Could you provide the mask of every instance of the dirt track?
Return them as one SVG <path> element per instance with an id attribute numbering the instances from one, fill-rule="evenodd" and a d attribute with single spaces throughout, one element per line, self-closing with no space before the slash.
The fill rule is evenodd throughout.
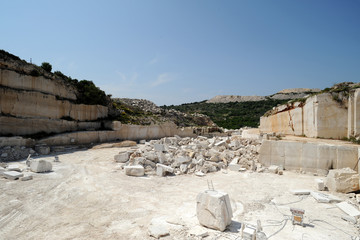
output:
<path id="1" fill-rule="evenodd" d="M 358 233 L 354 225 L 341 219 L 342 212 L 332 204 L 318 203 L 310 196 L 303 199 L 290 193 L 290 189 L 314 189 L 314 176 L 285 171 L 283 176 L 267 173 L 259 173 L 217 172 L 202 178 L 191 175 L 172 176 L 163 178 L 152 175 L 137 178 L 126 176 L 113 159 L 119 148 L 88 150 L 59 154 L 60 163 L 53 163 L 53 172 L 45 174 L 34 174 L 34 179 L 25 182 L 0 179 L 0 239 L 152 239 L 148 234 L 148 226 L 152 218 L 164 216 L 175 226 L 164 239 L 190 239 L 188 232 L 198 225 L 196 214 L 196 196 L 199 192 L 207 189 L 207 181 L 212 179 L 215 189 L 229 193 L 234 214 L 233 223 L 229 231 L 224 233 L 208 230 L 211 235 L 205 239 L 235 239 L 240 236 L 238 232 L 241 222 L 256 223 L 257 218 L 261 220 L 268 237 L 282 227 L 284 216 L 290 214 L 289 207 L 305 208 L 305 222 L 312 225 L 304 228 L 298 225 L 293 226 L 289 220 L 285 227 L 271 239 L 311 239 L 332 240 L 349 239 Z M 336 194 L 345 200 L 349 198 L 343 194 Z M 44 158 L 53 161 L 52 155 Z M 25 167 L 24 160 L 20 164 Z M 292 204 L 285 203 L 296 202 Z"/>

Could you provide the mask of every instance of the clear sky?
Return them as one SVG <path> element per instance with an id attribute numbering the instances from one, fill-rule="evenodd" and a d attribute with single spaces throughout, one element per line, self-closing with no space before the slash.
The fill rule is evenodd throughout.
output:
<path id="1" fill-rule="evenodd" d="M 55 1 L 19 0 L 4 1 L 0 2 L 0 24 L 1 28 L 0 41 L 0 48 L 29 61 L 39 65 L 45 61 L 51 63 L 54 71 L 59 70 L 72 78 L 92 80 L 99 87 L 115 97 L 141 98 L 150 100 L 159 105 L 179 104 L 204 100 L 219 95 L 269 95 L 286 88 L 324 88 L 343 81 L 360 82 L 360 0 L 194 0 L 97 0 L 59 0 Z"/>

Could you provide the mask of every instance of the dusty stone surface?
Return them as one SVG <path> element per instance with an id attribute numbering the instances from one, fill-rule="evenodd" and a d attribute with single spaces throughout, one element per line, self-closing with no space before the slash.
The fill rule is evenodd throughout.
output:
<path id="1" fill-rule="evenodd" d="M 106 239 L 155 239 L 149 236 L 148 227 L 152 219 L 161 216 L 176 218 L 179 228 L 172 224 L 169 228 L 169 235 L 161 238 L 165 240 L 176 239 L 199 239 L 188 232 L 199 224 L 196 215 L 196 195 L 207 189 L 207 180 L 213 180 L 215 189 L 229 194 L 233 212 L 232 232 L 227 230 L 222 233 L 209 229 L 207 231 L 209 235 L 206 239 L 235 239 L 239 236 L 239 223 L 246 222 L 256 225 L 256 220 L 261 219 L 265 234 L 269 236 L 279 230 L 280 226 L 266 226 L 269 220 L 283 221 L 283 214 L 290 214 L 289 207 L 306 209 L 305 222 L 310 223 L 315 227 L 306 227 L 294 226 L 288 221 L 284 228 L 271 239 L 300 240 L 304 234 L 310 239 L 324 239 L 331 240 L 348 239 L 359 234 L 355 225 L 340 218 L 343 212 L 331 203 L 319 203 L 311 197 L 293 195 L 290 191 L 294 189 L 306 189 L 315 190 L 314 182 L 317 177 L 309 174 L 300 174 L 285 170 L 283 176 L 266 173 L 260 173 L 247 171 L 242 173 L 229 171 L 225 174 L 221 171 L 210 173 L 201 178 L 191 174 L 166 177 L 151 176 L 136 178 L 126 176 L 121 169 L 117 169 L 118 163 L 111 160 L 122 148 L 87 150 L 58 153 L 60 162 L 53 163 L 53 171 L 47 174 L 36 174 L 31 181 L 14 181 L 0 178 L 0 239 L 17 239 L 21 240 L 34 239 L 42 240 L 49 239 Z M 344 201 L 350 198 L 344 193 L 333 193 Z M 323 220 L 338 228 L 330 227 L 325 222 L 311 221 L 314 219 Z M 52 161 L 54 157 L 48 156 L 41 159 Z M 25 166 L 25 160 L 15 163 Z"/>

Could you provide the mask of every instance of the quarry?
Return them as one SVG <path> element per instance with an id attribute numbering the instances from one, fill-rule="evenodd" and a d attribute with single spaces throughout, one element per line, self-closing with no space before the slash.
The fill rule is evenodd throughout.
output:
<path id="1" fill-rule="evenodd" d="M 261 101 L 271 98 L 292 100 L 272 108 L 261 117 L 259 128 L 224 129 L 216 125 L 208 116 L 162 109 L 147 100 L 125 99 L 112 100 L 98 89 L 95 95 L 104 96 L 100 102 L 91 102 L 85 98 L 80 86 L 92 83 L 75 80 L 47 71 L 3 51 L 0 56 L 0 239 L 244 239 L 248 240 L 283 239 L 332 239 L 360 240 L 359 142 L 360 130 L 360 85 L 356 83 L 342 83 L 321 91 L 308 89 L 283 90 L 271 96 L 217 96 L 208 102 Z"/>

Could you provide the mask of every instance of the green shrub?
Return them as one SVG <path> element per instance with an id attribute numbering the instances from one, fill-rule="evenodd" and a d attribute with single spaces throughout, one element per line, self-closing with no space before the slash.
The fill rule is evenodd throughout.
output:
<path id="1" fill-rule="evenodd" d="M 51 72 L 52 68 L 52 65 L 51 64 L 47 62 L 43 62 L 41 65 L 41 69 L 42 67 L 45 71 L 50 72 Z"/>
<path id="2" fill-rule="evenodd" d="M 77 99 L 78 103 L 82 104 L 97 105 L 102 105 L 106 106 L 108 103 L 108 99 L 104 91 L 100 90 L 92 81 L 86 80 L 79 81 L 78 83 L 77 79 L 73 80 L 79 94 L 78 93 Z"/>

